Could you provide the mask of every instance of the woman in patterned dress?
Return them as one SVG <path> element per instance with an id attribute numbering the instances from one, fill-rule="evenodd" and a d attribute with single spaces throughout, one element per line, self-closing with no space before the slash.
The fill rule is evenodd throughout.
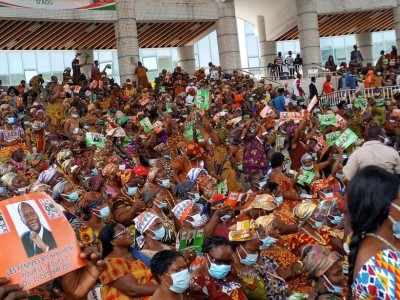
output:
<path id="1" fill-rule="evenodd" d="M 398 177 L 377 166 L 368 166 L 361 170 L 352 180 L 349 186 L 347 199 L 348 211 L 352 232 L 349 257 L 349 276 L 348 280 L 349 294 L 356 299 L 399 299 L 400 288 L 399 282 L 400 256 L 399 246 L 400 230 L 400 205 L 399 182 Z"/>

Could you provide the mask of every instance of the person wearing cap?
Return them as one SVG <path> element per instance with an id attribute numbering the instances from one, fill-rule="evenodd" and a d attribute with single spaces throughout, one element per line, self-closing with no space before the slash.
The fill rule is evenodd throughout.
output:
<path id="1" fill-rule="evenodd" d="M 340 300 L 344 298 L 342 294 L 345 283 L 345 277 L 343 273 L 343 269 L 341 257 L 338 252 L 331 251 L 325 247 L 320 245 L 308 245 L 303 248 L 301 257 L 304 269 L 309 273 L 312 281 L 313 291 L 308 295 L 314 299 L 318 299 L 322 300 L 326 299 L 333 300 Z"/>

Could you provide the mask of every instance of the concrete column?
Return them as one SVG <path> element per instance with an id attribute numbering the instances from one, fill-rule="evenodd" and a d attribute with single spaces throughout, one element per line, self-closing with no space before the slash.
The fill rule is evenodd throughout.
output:
<path id="1" fill-rule="evenodd" d="M 94 54 L 92 49 L 83 49 L 79 50 L 75 50 L 75 53 L 79 53 L 83 54 L 79 57 L 78 58 L 80 62 L 80 64 L 84 63 L 86 59 L 86 55 L 89 55 L 87 62 L 88 65 L 81 67 L 81 73 L 84 74 L 85 74 L 86 78 L 90 78 L 91 73 L 91 69 L 94 61 Z"/>
<path id="2" fill-rule="evenodd" d="M 136 67 L 139 60 L 139 50 L 137 26 L 135 10 L 135 0 L 116 0 L 118 22 L 115 23 L 115 32 L 118 56 L 118 60 L 121 83 L 125 82 L 126 79 L 137 80 L 136 76 L 134 73 Z"/>
<path id="3" fill-rule="evenodd" d="M 296 0 L 297 16 L 297 22 L 298 26 L 301 56 L 303 60 L 303 74 L 307 75 L 309 69 L 317 69 L 321 64 L 320 42 L 317 9 L 316 0 Z"/>
<path id="4" fill-rule="evenodd" d="M 227 0 L 224 2 L 216 0 L 218 5 L 218 10 L 219 18 L 216 24 L 216 29 L 220 62 L 220 65 L 223 71 L 224 70 L 232 71 L 234 69 L 240 69 L 241 65 L 237 27 L 235 11 L 234 0 Z"/>
<path id="5" fill-rule="evenodd" d="M 396 39 L 397 49 L 400 49 L 400 0 L 397 0 L 397 5 L 398 6 L 394 7 L 393 12 L 395 28 Z"/>
<path id="6" fill-rule="evenodd" d="M 372 37 L 372 33 L 370 32 L 364 32 L 356 34 L 356 41 L 358 48 L 360 51 L 363 57 L 364 61 L 363 63 L 364 65 L 368 63 L 373 63 L 373 52 Z"/>
<path id="7" fill-rule="evenodd" d="M 194 46 L 192 45 L 190 46 L 185 46 L 179 47 L 177 48 L 178 62 L 178 66 L 181 66 L 183 70 L 187 72 L 189 75 L 193 75 L 196 69 L 195 56 Z"/>
<path id="8" fill-rule="evenodd" d="M 276 41 L 267 41 L 266 38 L 265 17 L 263 16 L 258 15 L 257 18 L 257 27 L 258 31 L 259 43 L 261 62 L 261 68 L 267 69 L 268 63 L 273 63 L 274 59 L 276 55 Z"/>

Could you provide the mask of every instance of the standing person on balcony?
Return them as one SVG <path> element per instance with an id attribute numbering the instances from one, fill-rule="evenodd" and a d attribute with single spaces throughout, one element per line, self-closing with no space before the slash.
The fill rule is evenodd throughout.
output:
<path id="1" fill-rule="evenodd" d="M 274 62 L 274 63 L 276 67 L 276 74 L 279 78 L 282 76 L 283 70 L 283 63 L 282 53 L 280 52 L 277 53 L 279 54 L 275 57 Z"/>
<path id="2" fill-rule="evenodd" d="M 334 59 L 332 55 L 331 54 L 328 58 L 328 59 L 325 64 L 325 69 L 329 70 L 331 72 L 335 72 L 337 70 L 337 66 L 334 61 Z"/>
<path id="3" fill-rule="evenodd" d="M 290 78 L 294 78 L 294 60 L 292 56 L 292 51 L 290 51 L 289 50 L 288 55 L 285 60 L 285 64 L 288 66 Z"/>
<path id="4" fill-rule="evenodd" d="M 294 60 L 294 65 L 296 74 L 299 74 L 299 71 L 300 67 L 303 63 L 303 61 L 301 57 L 300 58 L 300 54 L 297 54 L 295 59 Z"/>
<path id="5" fill-rule="evenodd" d="M 363 60 L 364 60 L 362 55 L 360 51 L 357 46 L 358 45 L 354 45 L 353 48 L 355 50 L 351 51 L 351 61 L 353 61 L 358 65 L 356 66 L 362 67 Z"/>
<path id="6" fill-rule="evenodd" d="M 392 45 L 391 58 L 393 59 L 397 59 L 398 53 L 397 54 L 397 49 L 395 45 Z"/>
<path id="7" fill-rule="evenodd" d="M 311 82 L 309 86 L 309 99 L 312 100 L 316 95 L 318 98 L 318 92 L 315 82 L 316 84 L 316 79 L 315 77 L 311 77 Z"/>

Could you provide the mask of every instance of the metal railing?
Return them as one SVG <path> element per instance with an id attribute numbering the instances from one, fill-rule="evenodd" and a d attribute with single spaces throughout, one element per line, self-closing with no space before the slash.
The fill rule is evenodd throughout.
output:
<path id="1" fill-rule="evenodd" d="M 342 100 L 347 101 L 347 103 L 351 103 L 351 102 L 355 97 L 356 93 L 361 92 L 363 93 L 363 97 L 367 99 L 373 97 L 374 97 L 374 90 L 377 88 L 366 88 L 362 89 L 348 89 L 336 91 L 330 94 L 320 96 L 319 99 L 322 103 L 328 99 L 331 107 L 336 107 Z M 395 92 L 400 91 L 400 86 L 385 86 L 379 88 L 383 97 L 387 98 L 393 96 Z"/>

